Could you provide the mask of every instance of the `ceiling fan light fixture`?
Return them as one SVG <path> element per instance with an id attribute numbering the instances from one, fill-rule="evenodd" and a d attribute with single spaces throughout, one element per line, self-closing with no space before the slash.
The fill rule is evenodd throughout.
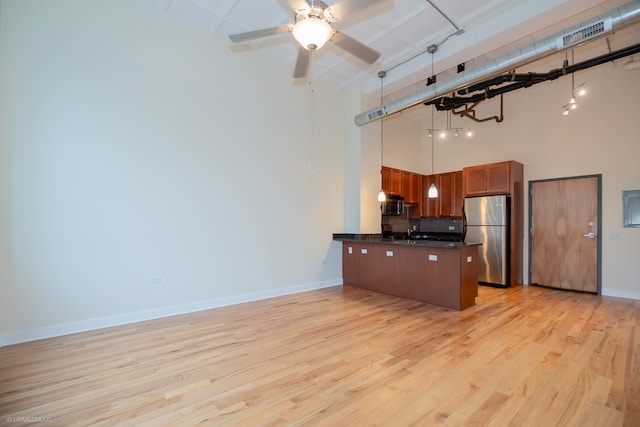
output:
<path id="1" fill-rule="evenodd" d="M 311 16 L 309 17 L 298 21 L 294 26 L 292 32 L 295 39 L 299 42 L 301 46 L 308 50 L 315 50 L 319 49 L 330 39 L 333 34 L 332 28 L 328 22 L 318 17 Z"/>

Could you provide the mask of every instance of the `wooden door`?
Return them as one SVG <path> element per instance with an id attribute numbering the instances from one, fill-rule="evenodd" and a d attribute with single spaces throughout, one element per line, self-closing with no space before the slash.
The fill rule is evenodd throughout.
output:
<path id="1" fill-rule="evenodd" d="M 599 230 L 600 202 L 599 198 L 600 176 L 590 176 L 546 181 L 530 182 L 530 283 L 549 287 L 596 293 L 600 292 L 599 254 L 601 242 Z"/>

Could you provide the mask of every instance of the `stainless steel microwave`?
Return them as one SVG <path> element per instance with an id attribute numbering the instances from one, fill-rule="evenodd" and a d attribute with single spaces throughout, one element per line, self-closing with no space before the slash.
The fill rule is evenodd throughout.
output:
<path id="1" fill-rule="evenodd" d="M 383 215 L 400 215 L 404 213 L 404 197 L 392 195 L 386 195 L 386 201 L 382 203 L 381 209 Z"/>

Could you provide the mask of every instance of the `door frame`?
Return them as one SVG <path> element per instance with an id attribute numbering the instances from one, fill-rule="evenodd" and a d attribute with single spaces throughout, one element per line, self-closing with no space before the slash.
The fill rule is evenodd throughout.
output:
<path id="1" fill-rule="evenodd" d="M 532 188 L 535 183 L 569 180 L 588 178 L 596 178 L 597 184 L 597 223 L 598 227 L 597 240 L 597 291 L 597 295 L 602 295 L 602 174 L 593 174 L 589 175 L 585 175 L 566 177 L 537 180 L 530 180 L 528 183 L 528 282 L 531 286 L 532 274 L 532 197 L 533 193 Z"/>

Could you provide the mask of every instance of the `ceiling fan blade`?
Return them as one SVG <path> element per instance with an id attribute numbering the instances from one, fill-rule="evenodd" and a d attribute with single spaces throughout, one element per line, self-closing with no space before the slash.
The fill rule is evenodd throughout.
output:
<path id="1" fill-rule="evenodd" d="M 328 7 L 331 14 L 336 20 L 340 20 L 358 11 L 374 5 L 385 0 L 342 0 L 335 4 Z"/>
<path id="2" fill-rule="evenodd" d="M 292 28 L 290 25 L 284 25 L 282 26 L 276 27 L 258 30 L 240 33 L 232 34 L 228 36 L 230 40 L 234 43 L 241 43 L 249 41 L 256 39 L 275 35 L 290 32 Z"/>
<path id="3" fill-rule="evenodd" d="M 380 52 L 375 50 L 348 36 L 341 32 L 335 31 L 333 36 L 330 40 L 343 49 L 364 61 L 370 64 L 374 64 L 380 56 Z"/>
<path id="4" fill-rule="evenodd" d="M 311 52 L 301 46 L 300 45 L 299 49 L 293 77 L 296 78 L 302 78 L 307 76 L 310 60 Z"/>
<path id="5" fill-rule="evenodd" d="M 308 9 L 309 5 L 307 1 L 305 0 L 288 0 L 290 7 L 294 10 Z"/>

